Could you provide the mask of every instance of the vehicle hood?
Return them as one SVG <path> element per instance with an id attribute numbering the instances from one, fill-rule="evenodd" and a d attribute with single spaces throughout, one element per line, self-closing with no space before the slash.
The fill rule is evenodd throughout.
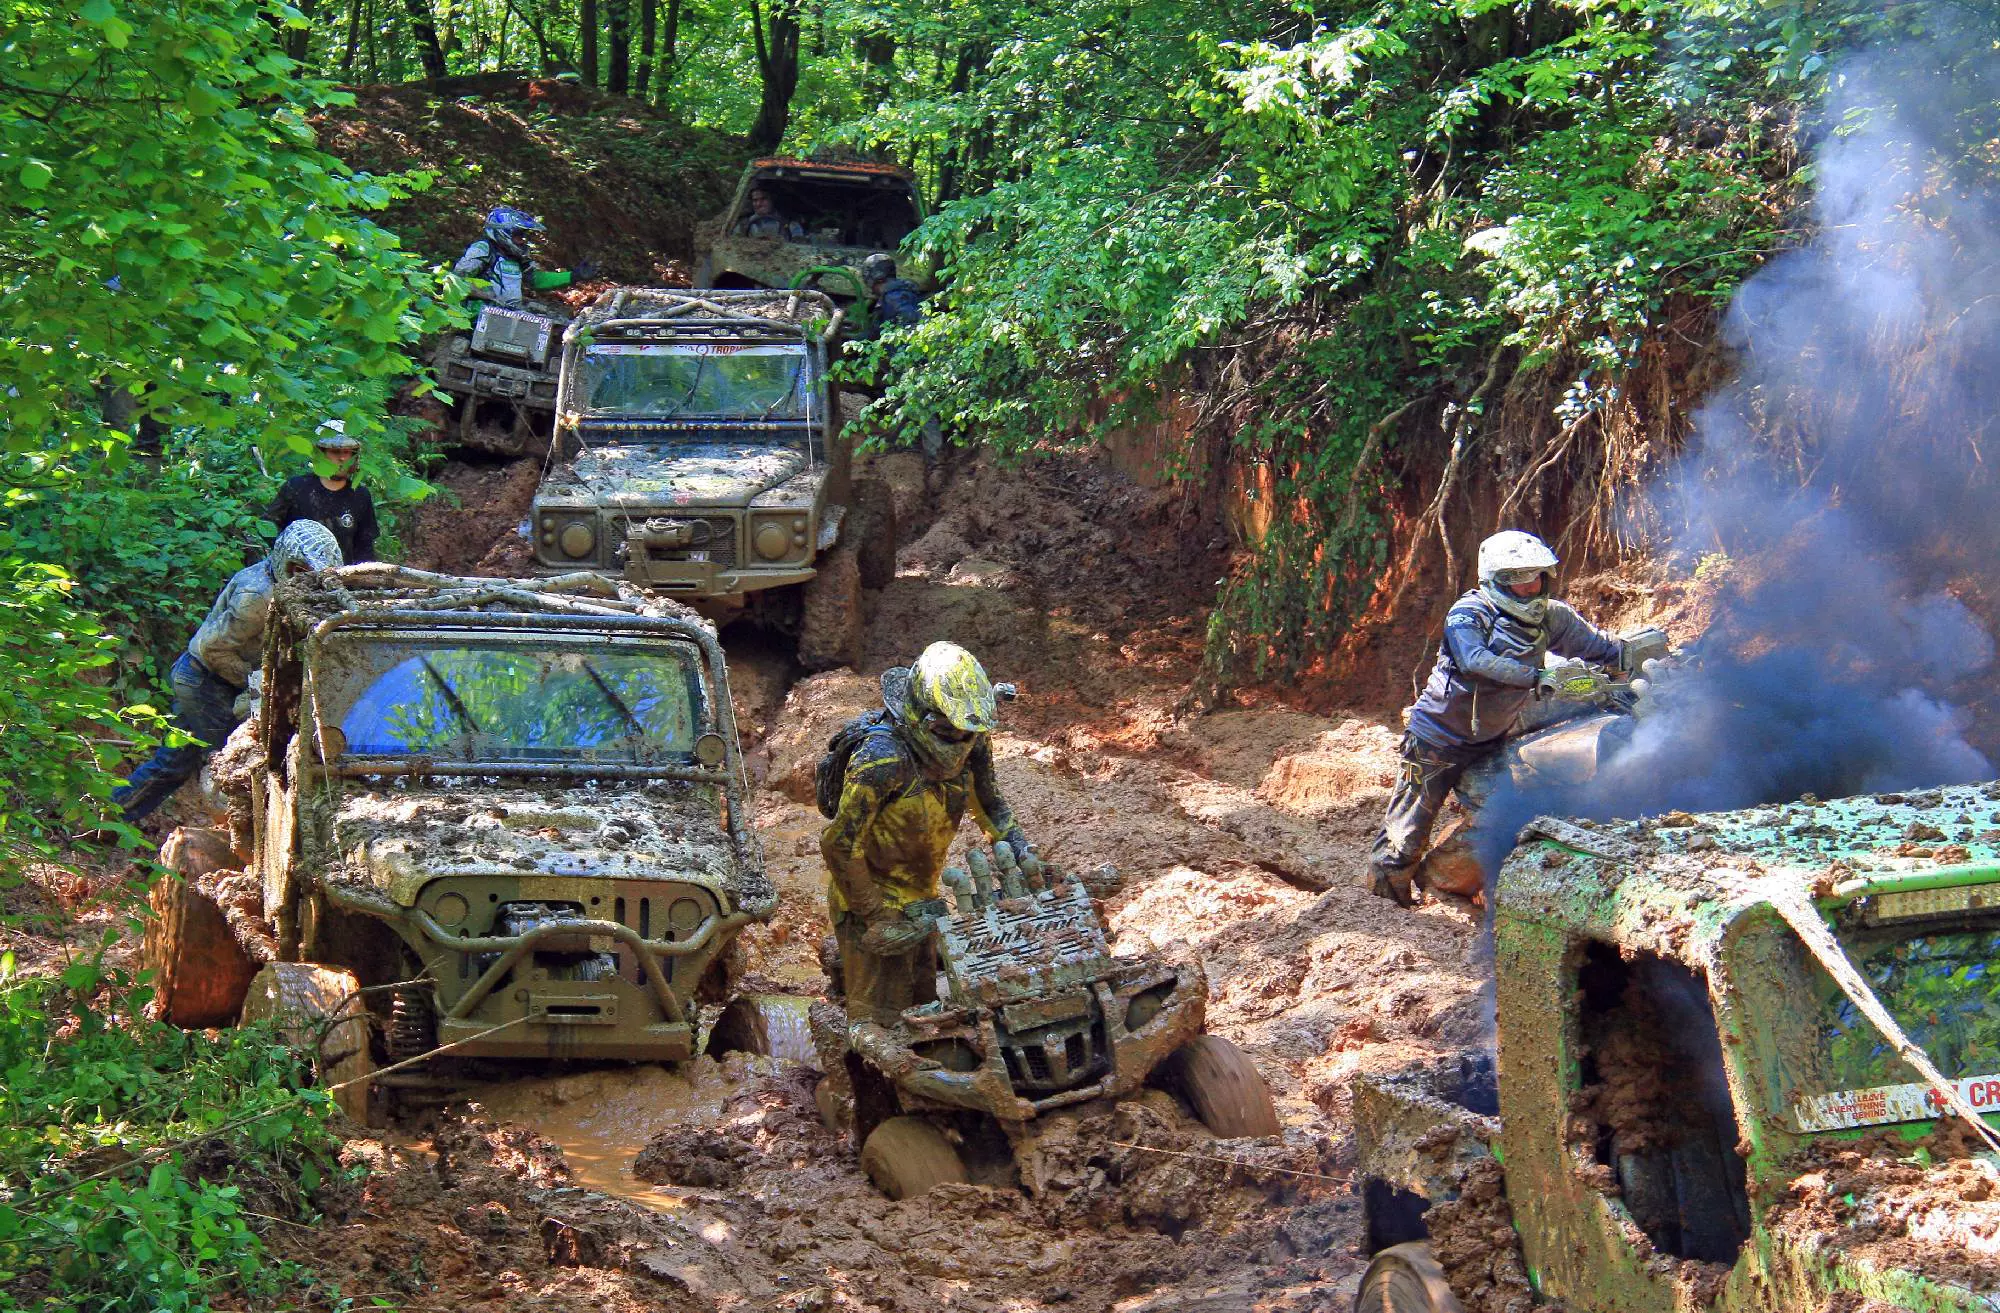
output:
<path id="1" fill-rule="evenodd" d="M 544 486 L 542 496 L 579 497 L 605 507 L 648 511 L 686 506 L 744 508 L 763 493 L 793 479 L 808 468 L 803 453 L 757 442 L 718 440 L 694 445 L 606 444 L 589 447 Z"/>
<path id="2" fill-rule="evenodd" d="M 666 781 L 622 786 L 617 790 L 560 787 L 504 788 L 472 780 L 343 793 L 334 805 L 330 828 L 343 876 L 386 894 L 399 906 L 413 906 L 424 883 L 444 875 L 541 874 L 629 879 L 691 880 L 713 889 L 726 901 L 740 893 L 737 857 L 706 786 Z"/>

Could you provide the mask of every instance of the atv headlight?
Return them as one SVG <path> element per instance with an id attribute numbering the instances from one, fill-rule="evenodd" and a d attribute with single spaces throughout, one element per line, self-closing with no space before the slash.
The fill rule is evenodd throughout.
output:
<path id="1" fill-rule="evenodd" d="M 574 559 L 585 559 L 593 554 L 596 543 L 595 527 L 586 521 L 574 520 L 564 525 L 558 532 L 557 543 L 564 555 Z"/>

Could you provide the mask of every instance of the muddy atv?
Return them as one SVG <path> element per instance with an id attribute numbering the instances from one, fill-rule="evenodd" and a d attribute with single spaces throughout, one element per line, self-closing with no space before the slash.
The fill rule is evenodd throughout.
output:
<path id="1" fill-rule="evenodd" d="M 502 455 L 519 455 L 539 447 L 550 438 L 556 406 L 560 351 L 569 316 L 558 307 L 536 302 L 516 308 L 479 304 L 471 329 L 443 335 L 431 353 L 430 363 L 438 388 L 451 400 L 447 431 L 452 443 Z"/>
<path id="2" fill-rule="evenodd" d="M 968 1159 L 1005 1162 L 1033 1119 L 1058 1109 L 1137 1094 L 1151 1081 L 1175 1090 L 1213 1134 L 1225 1138 L 1281 1133 L 1269 1091 L 1249 1057 L 1228 1040 L 1202 1033 L 1208 981 L 1193 953 L 1113 957 L 1091 894 L 1080 880 L 1055 866 L 1017 865 L 1002 845 L 991 859 L 974 849 L 965 869 L 948 869 L 943 879 L 952 897 L 921 909 L 937 917 L 941 998 L 905 1011 L 894 1027 L 850 1023 L 838 1003 L 815 1004 L 810 1022 L 823 1076 L 814 1097 L 828 1126 L 849 1128 L 869 1178 L 890 1197 L 907 1198 L 942 1183 L 967 1180 Z"/>
<path id="3" fill-rule="evenodd" d="M 695 607 L 722 624 L 741 614 L 796 637 L 802 662 L 813 669 L 855 663 L 860 657 L 864 589 L 882 588 L 895 573 L 896 513 L 886 484 L 850 478 L 852 444 L 841 424 L 838 389 L 828 378 L 828 351 L 841 316 L 831 299 L 812 291 L 693 293 L 659 288 L 608 291 L 576 320 L 563 348 L 557 439 L 564 458 L 543 480 L 530 513 L 538 569 L 554 572 L 589 570 L 612 574 Z"/>
<path id="4" fill-rule="evenodd" d="M 845 306 L 865 300 L 859 266 L 871 253 L 896 251 L 901 243 L 926 216 L 913 175 L 896 165 L 862 162 L 812 161 L 775 157 L 753 160 L 747 168 L 724 213 L 700 225 L 696 232 L 697 261 L 693 280 L 697 287 L 723 289 L 785 289 L 809 280 Z M 753 187 L 771 193 L 778 213 L 792 226 L 781 236 L 745 236 L 738 229 L 749 213 L 749 195 Z M 923 270 L 910 267 L 902 274 L 923 283 Z"/>
<path id="5" fill-rule="evenodd" d="M 461 1057 L 678 1061 L 698 1052 L 698 1002 L 727 992 L 726 958 L 741 927 L 769 916 L 777 902 L 753 837 L 723 655 L 710 626 L 682 608 L 589 575 L 543 581 L 456 578 L 368 563 L 284 585 L 271 607 L 260 705 L 218 759 L 217 780 L 230 803 L 245 870 L 160 883 L 145 949 L 164 1016 L 184 1026 L 221 1025 L 244 1016 L 365 1018 L 364 1045 L 347 1044 L 338 1057 L 373 1064 L 448 1049 Z"/>
<path id="6" fill-rule="evenodd" d="M 1557 1302 L 1568 1308 L 1759 1313 L 1849 1308 L 1984 1312 L 2000 1309 L 2000 1181 L 1992 1129 L 2000 1104 L 2000 783 L 1597 825 L 1539 818 L 1499 871 L 1494 930 L 1498 1055 L 1469 1055 L 1357 1081 L 1353 1114 L 1369 1267 L 1358 1289 L 1356 1312 L 1446 1313 Z"/>
<path id="7" fill-rule="evenodd" d="M 1673 677 L 1694 658 L 1671 647 L 1664 631 L 1652 627 L 1623 636 L 1628 656 L 1625 668 L 1583 671 L 1573 685 L 1551 699 L 1531 704 L 1523 728 L 1500 752 L 1466 771 L 1455 792 L 1461 814 L 1443 829 L 1419 865 L 1416 881 L 1424 890 L 1480 900 L 1490 884 L 1486 860 L 1492 846 L 1480 843 L 1479 817 L 1486 804 L 1504 784 L 1526 791 L 1539 786 L 1575 787 L 1587 784 L 1647 717 L 1659 711 L 1663 694 L 1670 697 Z"/>

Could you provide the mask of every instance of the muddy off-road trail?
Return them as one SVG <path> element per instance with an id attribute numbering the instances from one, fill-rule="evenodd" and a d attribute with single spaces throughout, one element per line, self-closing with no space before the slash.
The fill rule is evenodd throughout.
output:
<path id="1" fill-rule="evenodd" d="M 755 824 L 783 901 L 773 921 L 743 935 L 744 987 L 799 999 L 798 1057 L 809 1060 L 802 1009 L 823 987 L 818 951 L 827 930 L 812 769 L 831 731 L 878 701 L 877 676 L 936 638 L 959 641 L 1021 690 L 996 741 L 1002 787 L 1045 854 L 1074 870 L 1114 866 L 1123 882 L 1104 902 L 1117 947 L 1196 946 L 1212 983 L 1207 1026 L 1250 1052 L 1276 1096 L 1283 1139 L 1217 1141 L 1167 1093 L 1046 1118 L 1021 1156 L 1020 1180 L 952 1185 L 892 1203 L 865 1179 L 844 1136 L 824 1129 L 813 1107 L 811 1066 L 785 1057 L 494 1073 L 406 1110 L 389 1131 L 353 1134 L 344 1156 L 366 1172 L 325 1194 L 319 1226 L 271 1228 L 270 1241 L 358 1297 L 436 1310 L 735 1309 L 1346 1309 L 1361 1266 L 1347 1112 L 1351 1077 L 1457 1047 L 1483 1033 L 1474 913 L 1444 905 L 1407 913 L 1353 885 L 1392 776 L 1393 717 L 1316 715 L 1267 703 L 1190 718 L 1176 713 L 1192 678 L 1224 544 L 1192 529 L 1180 497 L 1079 457 L 1008 468 L 967 453 L 932 495 L 914 453 L 871 458 L 896 491 L 904 531 L 897 577 L 871 601 L 863 668 L 803 677 L 780 643 L 738 626 L 724 635 L 757 793 Z M 504 570 L 534 464 L 462 466 L 465 502 L 412 534 L 413 564 Z"/>

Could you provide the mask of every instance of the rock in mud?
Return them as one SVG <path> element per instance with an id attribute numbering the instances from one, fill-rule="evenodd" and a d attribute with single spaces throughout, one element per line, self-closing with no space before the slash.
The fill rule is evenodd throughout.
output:
<path id="1" fill-rule="evenodd" d="M 633 1162 L 633 1173 L 639 1180 L 654 1184 L 730 1189 L 739 1185 L 755 1152 L 750 1145 L 715 1130 L 704 1128 L 685 1128 L 666 1131 L 649 1142 Z"/>

